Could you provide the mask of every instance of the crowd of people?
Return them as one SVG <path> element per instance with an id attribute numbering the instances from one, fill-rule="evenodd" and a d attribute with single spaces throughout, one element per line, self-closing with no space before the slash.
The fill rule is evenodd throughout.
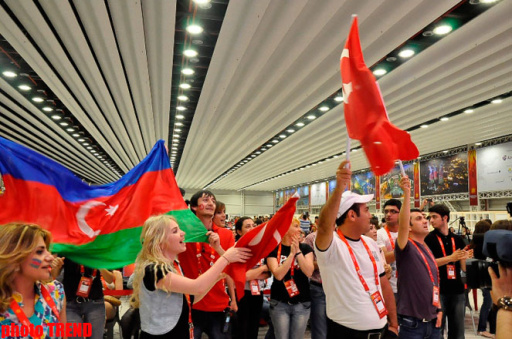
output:
<path id="1" fill-rule="evenodd" d="M 234 280 L 223 270 L 231 263 L 247 261 L 252 255 L 249 249 L 234 247 L 235 242 L 258 225 L 252 217 L 237 218 L 233 231 L 226 227 L 226 208 L 211 191 L 201 190 L 190 197 L 190 208 L 207 229 L 208 243 L 184 243 L 185 234 L 174 217 L 167 215 L 151 216 L 143 226 L 140 240 L 142 248 L 136 260 L 130 304 L 140 317 L 140 338 L 200 338 L 205 334 L 210 338 L 257 338 L 264 301 L 263 289 L 271 277 L 269 308 L 270 317 L 267 338 L 290 339 L 303 338 L 309 323 L 312 338 L 441 338 L 446 331 L 448 338 L 464 338 L 464 319 L 467 296 L 464 281 L 467 259 L 484 258 L 481 235 L 491 229 L 512 229 L 512 222 L 505 220 L 492 222 L 483 220 L 476 224 L 473 240 L 468 245 L 462 237 L 449 230 L 450 212 L 443 204 L 429 204 L 428 215 L 420 209 L 411 209 L 410 179 L 405 176 L 399 182 L 405 196 L 403 202 L 391 198 L 383 206 L 384 219 L 382 225 L 369 211 L 368 203 L 374 195 L 360 195 L 347 190 L 351 178 L 350 163 L 343 161 L 336 172 L 336 187 L 313 223 L 307 213 L 293 220 L 278 246 L 247 271 L 243 297 L 237 301 Z M 37 225 L 14 223 L 0 227 L 0 325 L 32 325 L 36 327 L 30 335 L 19 333 L 8 337 L 66 337 L 66 331 L 57 334 L 53 325 L 60 323 L 90 323 L 92 328 L 91 338 L 103 338 L 105 321 L 117 314 L 116 302 L 104 297 L 104 288 L 123 288 L 120 273 L 88 267 L 50 253 L 51 234 Z M 512 331 L 512 305 L 508 304 L 512 295 L 512 269 L 500 264 L 499 277 L 491 269 L 492 291 L 484 288 L 478 331 L 484 337 L 506 338 Z"/>

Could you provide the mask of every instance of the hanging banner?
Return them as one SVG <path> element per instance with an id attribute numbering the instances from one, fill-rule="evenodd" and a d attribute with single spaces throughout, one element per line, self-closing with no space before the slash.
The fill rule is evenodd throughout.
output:
<path id="1" fill-rule="evenodd" d="M 378 189 L 380 186 L 380 176 L 375 176 L 375 187 L 377 188 L 375 191 L 376 206 L 376 210 L 377 212 L 380 211 L 380 189 Z"/>
<path id="2" fill-rule="evenodd" d="M 477 179 L 476 155 L 476 149 L 468 150 L 468 178 L 469 188 L 470 206 L 478 206 L 479 204 L 478 200 Z"/>
<path id="3" fill-rule="evenodd" d="M 421 199 L 420 192 L 420 169 L 419 162 L 415 162 L 414 165 L 414 207 L 416 208 L 420 208 L 420 203 Z"/>

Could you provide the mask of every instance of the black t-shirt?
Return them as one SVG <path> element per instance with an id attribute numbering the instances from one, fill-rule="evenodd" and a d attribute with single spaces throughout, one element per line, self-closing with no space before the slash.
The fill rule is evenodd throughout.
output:
<path id="1" fill-rule="evenodd" d="M 428 234 L 425 241 L 436 258 L 441 258 L 445 256 L 443 253 L 438 237 L 441 239 L 447 256 L 453 253 L 452 237 L 455 240 L 455 249 L 463 249 L 465 246 L 463 239 L 459 236 L 449 232 L 447 236 L 444 235 L 436 229 Z M 453 262 L 447 264 L 439 267 L 440 281 L 440 294 L 459 294 L 464 293 L 464 286 L 461 278 L 460 269 L 461 271 L 460 261 L 455 261 L 455 268 L 456 279 L 447 279 L 447 265 L 454 264 Z"/>
<path id="2" fill-rule="evenodd" d="M 311 301 L 310 295 L 309 280 L 307 276 L 301 271 L 296 257 L 293 265 L 295 265 L 293 279 L 300 293 L 294 297 L 290 298 L 285 286 L 284 282 L 291 279 L 291 269 L 289 269 L 284 278 L 280 281 L 274 278 L 271 288 L 271 298 L 280 301 L 294 303 Z M 280 266 L 290 254 L 290 246 L 281 245 L 281 260 L 277 259 Z M 313 251 L 309 245 L 300 243 L 300 249 L 304 255 L 304 256 Z M 270 257 L 277 258 L 277 253 L 279 249 L 279 245 L 267 256 Z"/>
<path id="3" fill-rule="evenodd" d="M 66 258 L 64 261 L 64 274 L 63 283 L 67 301 L 76 300 L 76 295 L 82 275 L 81 272 L 81 265 L 74 262 Z M 101 274 L 97 268 L 91 287 L 89 294 L 89 299 L 96 300 L 103 298 L 103 290 L 101 280 Z M 94 269 L 84 266 L 84 272 L 83 276 L 93 278 Z"/>
<path id="4" fill-rule="evenodd" d="M 159 338 L 163 339 L 182 338 L 189 338 L 189 329 L 188 320 L 189 310 L 187 302 L 185 295 L 183 295 L 183 302 L 182 311 L 179 319 L 175 327 L 170 331 L 162 335 L 152 335 L 148 333 L 142 331 L 141 335 L 141 339 L 148 338 Z M 145 267 L 145 273 L 143 278 L 143 282 L 146 289 L 150 291 L 155 291 L 155 264 L 150 264 Z M 156 270 L 157 282 L 164 278 L 165 275 L 171 271 L 168 267 L 164 267 L 164 268 Z"/>

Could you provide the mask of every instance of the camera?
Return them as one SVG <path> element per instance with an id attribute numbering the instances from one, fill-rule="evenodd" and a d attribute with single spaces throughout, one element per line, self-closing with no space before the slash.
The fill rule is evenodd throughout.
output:
<path id="1" fill-rule="evenodd" d="M 505 266 L 512 266 L 512 231 L 506 230 L 493 230 L 485 233 L 483 241 L 483 254 L 493 261 L 481 260 L 467 260 L 467 283 L 468 287 L 473 289 L 480 288 L 486 288 L 490 289 L 492 286 L 492 282 L 488 271 L 488 267 L 492 267 L 499 278 L 498 262 L 499 263 Z M 477 243 L 480 237 L 480 241 L 483 234 L 476 234 L 474 241 Z"/>

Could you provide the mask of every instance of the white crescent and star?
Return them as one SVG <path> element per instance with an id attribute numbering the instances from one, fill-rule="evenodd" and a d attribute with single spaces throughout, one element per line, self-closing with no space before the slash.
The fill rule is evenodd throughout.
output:
<path id="1" fill-rule="evenodd" d="M 90 209 L 101 205 L 106 206 L 106 204 L 102 202 L 91 200 L 80 206 L 79 210 L 76 214 L 77 223 L 80 230 L 86 235 L 90 238 L 93 238 L 99 234 L 100 230 L 95 231 L 86 223 L 85 219 L 88 214 Z M 113 216 L 118 209 L 119 205 L 114 205 L 116 206 L 108 205 L 110 206 L 104 210 L 107 212 L 107 216 Z"/>
<path id="2" fill-rule="evenodd" d="M 350 83 L 344 83 L 342 84 L 342 88 L 343 96 L 345 104 L 349 104 L 349 97 L 353 90 L 352 87 L 352 82 L 348 82 Z M 340 60 L 345 57 L 348 58 L 350 57 L 350 53 L 348 49 L 344 48 L 340 57 Z"/>

